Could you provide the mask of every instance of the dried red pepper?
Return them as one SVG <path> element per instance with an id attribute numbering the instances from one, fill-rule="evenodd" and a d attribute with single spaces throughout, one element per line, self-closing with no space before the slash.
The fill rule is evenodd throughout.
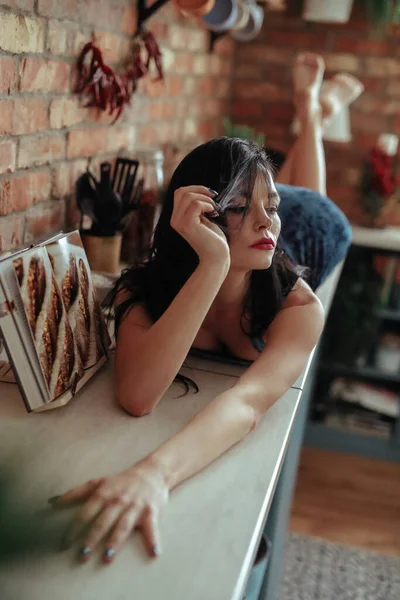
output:
<path id="1" fill-rule="evenodd" d="M 162 56 L 156 40 L 151 32 L 142 30 L 139 34 L 139 40 L 133 45 L 132 62 L 120 76 L 114 73 L 112 69 L 104 63 L 101 51 L 95 44 L 93 39 L 84 46 L 77 60 L 77 67 L 79 78 L 75 89 L 76 93 L 83 93 L 88 99 L 84 107 L 96 107 L 104 111 L 108 110 L 110 116 L 116 112 L 114 123 L 121 116 L 124 105 L 130 103 L 133 93 L 137 90 L 137 81 L 148 74 L 151 61 L 154 61 L 158 74 L 157 81 L 164 78 L 161 60 Z M 147 53 L 146 63 L 142 61 L 142 43 Z"/>

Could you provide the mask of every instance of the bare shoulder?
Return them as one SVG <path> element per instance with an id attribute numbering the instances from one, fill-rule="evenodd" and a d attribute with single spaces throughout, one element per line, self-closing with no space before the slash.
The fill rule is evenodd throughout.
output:
<path id="1" fill-rule="evenodd" d="M 291 291 L 286 298 L 282 306 L 282 309 L 288 308 L 294 306 L 302 306 L 310 304 L 314 304 L 318 306 L 323 310 L 322 305 L 317 295 L 313 291 L 309 285 L 305 281 L 305 280 L 299 277 L 296 282 Z"/>

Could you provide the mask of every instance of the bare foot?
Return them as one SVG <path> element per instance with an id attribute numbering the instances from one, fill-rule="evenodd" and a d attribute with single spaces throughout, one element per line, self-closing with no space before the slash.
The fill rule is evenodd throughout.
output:
<path id="1" fill-rule="evenodd" d="M 364 89 L 363 84 L 353 76 L 345 73 L 339 73 L 329 80 L 324 82 L 321 88 L 320 101 L 322 109 L 322 116 L 324 125 L 328 125 L 337 114 L 342 110 L 344 106 L 348 105 L 358 98 Z"/>
<path id="2" fill-rule="evenodd" d="M 321 119 L 321 108 L 319 100 L 321 86 L 325 67 L 323 58 L 317 54 L 313 53 L 301 53 L 296 58 L 293 68 L 294 103 L 299 121 L 304 121 L 312 118 Z"/>

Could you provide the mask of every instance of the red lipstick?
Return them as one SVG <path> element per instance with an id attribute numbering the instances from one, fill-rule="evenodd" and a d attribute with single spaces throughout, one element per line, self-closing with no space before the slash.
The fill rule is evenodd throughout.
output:
<path id="1" fill-rule="evenodd" d="M 261 238 L 250 247 L 255 248 L 263 250 L 271 250 L 275 247 L 275 243 L 272 238 L 268 238 L 265 237 Z"/>

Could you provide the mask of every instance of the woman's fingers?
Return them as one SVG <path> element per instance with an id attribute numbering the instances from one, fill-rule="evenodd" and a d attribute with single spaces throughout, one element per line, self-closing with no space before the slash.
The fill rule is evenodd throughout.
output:
<path id="1" fill-rule="evenodd" d="M 161 552 L 160 536 L 158 524 L 158 514 L 153 510 L 149 510 L 143 518 L 141 525 L 141 529 L 143 533 L 144 538 L 149 554 L 154 557 L 159 555 Z"/>
<path id="2" fill-rule="evenodd" d="M 86 562 L 99 543 L 107 534 L 119 518 L 124 508 L 120 503 L 115 503 L 106 507 L 100 514 L 94 522 L 81 548 L 79 557 L 82 562 Z"/>
<path id="3" fill-rule="evenodd" d="M 105 550 L 103 554 L 103 562 L 107 564 L 111 563 L 116 554 L 125 543 L 132 532 L 139 519 L 143 509 L 137 506 L 130 506 L 123 512 L 112 533 L 108 539 L 105 546 Z"/>
<path id="4" fill-rule="evenodd" d="M 64 540 L 64 546 L 70 546 L 83 530 L 104 508 L 104 501 L 98 498 L 91 498 L 76 514 L 69 528 Z"/>
<path id="5" fill-rule="evenodd" d="M 100 479 L 93 479 L 80 486 L 73 488 L 64 494 L 59 496 L 48 499 L 52 506 L 57 507 L 69 504 L 74 502 L 78 502 L 85 499 L 92 494 L 95 489 L 102 483 L 103 479 L 99 478 Z"/>

